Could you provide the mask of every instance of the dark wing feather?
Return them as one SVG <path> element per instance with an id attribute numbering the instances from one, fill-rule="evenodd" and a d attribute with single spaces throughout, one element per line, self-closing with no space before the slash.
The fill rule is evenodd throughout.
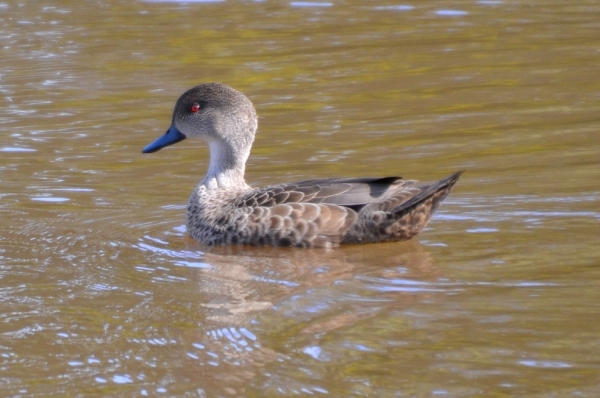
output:
<path id="1" fill-rule="evenodd" d="M 320 179 L 308 180 L 285 184 L 283 185 L 284 189 L 306 192 L 309 197 L 308 201 L 314 203 L 328 203 L 344 206 L 363 205 L 377 200 L 381 200 L 397 190 L 404 182 L 400 177 L 386 177 L 384 178 L 370 178 Z"/>

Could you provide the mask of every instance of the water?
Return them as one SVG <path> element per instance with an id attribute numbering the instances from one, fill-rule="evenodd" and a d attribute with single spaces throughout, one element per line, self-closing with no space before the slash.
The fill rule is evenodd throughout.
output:
<path id="1" fill-rule="evenodd" d="M 600 391 L 600 325 L 595 320 L 599 311 L 600 143 L 600 44 L 597 2 L 442 1 L 413 3 L 309 2 L 0 2 L 0 396 L 268 396 L 277 395 L 352 396 L 597 396 Z M 247 168 L 247 182 L 257 186 L 298 179 L 338 176 L 400 175 L 423 180 L 439 179 L 459 169 L 467 170 L 428 228 L 412 242 L 339 248 L 332 251 L 259 248 L 204 249 L 184 235 L 185 202 L 206 169 L 208 152 L 201 142 L 189 140 L 149 156 L 140 150 L 167 129 L 175 100 L 187 88 L 206 81 L 222 81 L 248 94 L 260 116 L 258 135 Z"/>

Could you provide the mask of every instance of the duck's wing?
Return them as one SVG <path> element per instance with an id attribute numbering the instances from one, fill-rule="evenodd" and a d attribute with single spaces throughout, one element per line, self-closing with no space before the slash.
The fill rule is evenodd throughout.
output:
<path id="1" fill-rule="evenodd" d="M 369 203 L 384 200 L 392 196 L 406 186 L 416 183 L 416 181 L 406 181 L 399 177 L 386 177 L 382 178 L 347 178 L 313 179 L 277 185 L 255 190 L 251 194 L 246 196 L 244 205 L 252 207 L 260 206 L 271 207 L 279 204 L 300 203 L 329 204 L 341 206 L 357 211 Z"/>
<path id="2" fill-rule="evenodd" d="M 287 245 L 317 247 L 338 245 L 341 239 L 348 230 L 358 220 L 358 211 L 369 203 L 387 198 L 400 188 L 405 181 L 398 177 L 383 178 L 316 179 L 283 184 L 256 189 L 245 194 L 236 199 L 234 207 L 245 208 L 248 215 L 244 224 L 249 230 L 249 244 Z"/>
<path id="3" fill-rule="evenodd" d="M 319 247 L 324 246 L 336 246 L 343 241 L 349 243 L 372 242 L 407 239 L 422 229 L 433 211 L 449 191 L 460 175 L 460 172 L 438 183 L 419 183 L 413 180 L 404 180 L 398 177 L 305 180 L 253 190 L 237 198 L 233 206 L 245 208 L 244 235 L 248 244 Z M 403 224 L 401 219 L 406 214 L 413 218 L 413 209 L 424 217 L 414 221 L 410 218 L 411 229 L 405 233 L 394 233 L 385 229 L 395 223 Z"/>
<path id="4" fill-rule="evenodd" d="M 243 208 L 242 215 L 237 223 L 235 237 L 230 240 L 235 243 L 258 245 L 315 247 L 331 247 L 339 245 L 343 236 L 358 218 L 357 212 L 349 208 L 329 203 L 310 203 L 309 200 L 315 198 L 320 189 L 303 187 L 279 185 L 251 191 L 237 199 L 233 207 Z"/>

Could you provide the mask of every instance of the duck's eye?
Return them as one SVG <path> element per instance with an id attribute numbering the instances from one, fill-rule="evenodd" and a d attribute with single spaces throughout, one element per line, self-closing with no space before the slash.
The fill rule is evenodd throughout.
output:
<path id="1" fill-rule="evenodd" d="M 192 113 L 193 111 L 194 113 L 199 111 L 200 109 L 200 105 L 198 104 L 193 104 L 190 109 Z"/>

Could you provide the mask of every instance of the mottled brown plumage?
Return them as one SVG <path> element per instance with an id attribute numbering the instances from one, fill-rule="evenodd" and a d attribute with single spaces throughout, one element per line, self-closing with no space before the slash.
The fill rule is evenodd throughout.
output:
<path id="1" fill-rule="evenodd" d="M 206 245 L 259 245 L 313 247 L 331 247 L 349 243 L 367 243 L 397 241 L 410 239 L 424 228 L 432 214 L 450 191 L 462 172 L 458 172 L 440 182 L 422 183 L 397 177 L 374 178 L 318 179 L 301 181 L 254 189 L 244 182 L 244 170 L 257 127 L 257 119 L 253 104 L 241 93 L 221 83 L 209 83 L 192 88 L 181 96 L 174 109 L 172 125 L 165 135 L 144 149 L 144 153 L 150 153 L 189 137 L 201 137 L 210 145 L 211 159 L 208 173 L 191 195 L 187 210 L 187 231 L 193 238 Z"/>

